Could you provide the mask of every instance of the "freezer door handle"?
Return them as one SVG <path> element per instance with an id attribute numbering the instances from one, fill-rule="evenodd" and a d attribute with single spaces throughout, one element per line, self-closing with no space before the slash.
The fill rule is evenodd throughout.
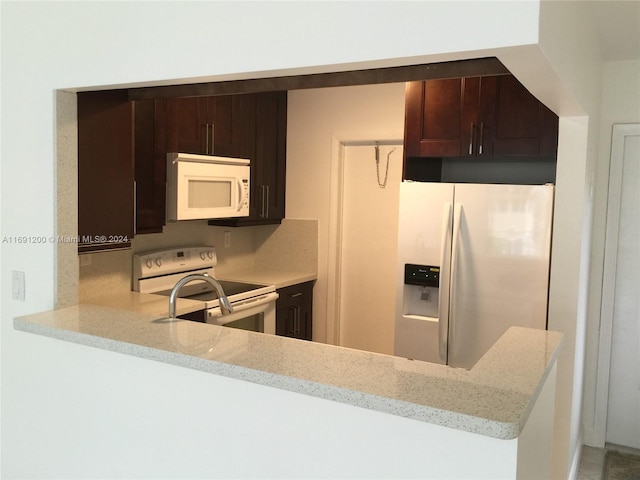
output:
<path id="1" fill-rule="evenodd" d="M 439 308 L 438 317 L 439 357 L 443 364 L 447 364 L 448 337 L 449 321 L 449 284 L 450 258 L 452 234 L 452 207 L 451 203 L 445 203 L 443 209 L 441 230 L 440 271 L 439 295 L 438 302 Z"/>
<path id="2" fill-rule="evenodd" d="M 454 215 L 455 220 L 453 224 L 453 241 L 451 259 L 450 282 L 449 309 L 449 344 L 453 347 L 455 347 L 456 334 L 456 314 L 455 316 L 457 272 L 459 257 L 460 230 L 463 219 L 463 204 L 456 204 Z"/>

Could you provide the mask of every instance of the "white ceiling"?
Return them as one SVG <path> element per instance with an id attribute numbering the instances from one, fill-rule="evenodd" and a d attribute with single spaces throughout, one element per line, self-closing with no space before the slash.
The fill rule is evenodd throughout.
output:
<path id="1" fill-rule="evenodd" d="M 599 37 L 603 61 L 634 60 L 640 59 L 640 0 L 600 0 L 586 2 L 592 9 L 596 33 Z"/>

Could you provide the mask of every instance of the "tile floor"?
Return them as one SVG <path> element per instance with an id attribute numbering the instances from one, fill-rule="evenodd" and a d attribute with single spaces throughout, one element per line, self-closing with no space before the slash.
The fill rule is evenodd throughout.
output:
<path id="1" fill-rule="evenodd" d="M 606 449 L 583 446 L 577 478 L 577 480 L 602 480 L 603 469 L 604 465 L 604 458 L 606 453 Z"/>
<path id="2" fill-rule="evenodd" d="M 587 446 L 583 446 L 582 454 L 578 471 L 577 480 L 602 480 L 603 478 L 604 460 L 607 449 L 616 450 L 631 453 L 635 455 L 640 455 L 640 451 L 631 449 L 624 447 L 619 447 L 612 445 L 607 445 L 606 448 L 596 448 Z"/>

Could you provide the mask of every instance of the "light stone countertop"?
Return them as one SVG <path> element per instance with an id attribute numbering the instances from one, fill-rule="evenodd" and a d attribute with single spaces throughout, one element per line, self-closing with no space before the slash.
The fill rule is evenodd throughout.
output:
<path id="1" fill-rule="evenodd" d="M 522 430 L 539 392 L 557 356 L 562 337 L 561 333 L 512 327 L 470 371 L 385 355 L 183 320 L 169 320 L 154 312 L 155 299 L 139 294 L 138 301 L 132 296 L 131 301 L 140 308 L 136 311 L 86 304 L 15 318 L 14 327 L 19 330 L 264 385 L 501 439 L 515 439 Z M 150 313 L 140 312 L 147 307 Z"/>
<path id="2" fill-rule="evenodd" d="M 169 312 L 169 297 L 167 296 L 129 291 L 121 292 L 119 291 L 115 293 L 112 292 L 101 295 L 96 295 L 84 303 L 88 305 L 97 305 L 110 308 L 117 310 L 122 310 L 143 315 L 149 315 L 158 318 L 167 317 Z M 199 310 L 203 308 L 202 302 L 191 300 L 187 298 L 177 298 L 176 305 L 176 315 L 179 316 Z"/>
<path id="3" fill-rule="evenodd" d="M 261 284 L 274 284 L 277 289 L 286 287 L 318 279 L 317 274 L 313 272 L 293 271 L 269 269 L 252 269 L 246 270 L 235 271 L 228 273 L 220 273 L 218 277 L 222 280 Z"/>
<path id="4" fill-rule="evenodd" d="M 163 317 L 168 315 L 168 296 L 141 293 L 132 291 L 123 291 L 119 290 L 115 292 L 108 292 L 101 295 L 94 295 L 88 300 L 82 303 L 104 306 L 119 310 L 124 310 L 150 316 Z M 232 273 L 227 275 L 223 274 L 217 276 L 220 280 L 224 280 L 267 285 L 274 285 L 277 289 L 317 279 L 316 273 L 306 272 L 266 270 L 251 269 Z M 184 298 L 178 298 L 176 304 L 176 312 L 178 316 L 202 309 L 202 303 Z"/>

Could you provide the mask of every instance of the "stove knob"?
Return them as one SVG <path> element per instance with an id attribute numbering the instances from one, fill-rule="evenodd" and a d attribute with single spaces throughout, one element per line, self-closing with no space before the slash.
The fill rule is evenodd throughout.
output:
<path id="1" fill-rule="evenodd" d="M 207 251 L 207 256 L 209 259 L 213 259 L 213 251 L 209 250 L 211 251 Z"/>
<path id="2" fill-rule="evenodd" d="M 147 258 L 145 263 L 146 263 L 147 268 L 152 268 L 153 264 L 152 260 L 151 258 Z"/>
<path id="3" fill-rule="evenodd" d="M 159 267 L 162 265 L 162 259 L 161 257 L 157 257 L 155 260 L 156 265 Z"/>
<path id="4" fill-rule="evenodd" d="M 200 258 L 204 261 L 206 257 L 205 256 L 205 252 L 203 251 L 201 252 L 200 253 Z"/>

